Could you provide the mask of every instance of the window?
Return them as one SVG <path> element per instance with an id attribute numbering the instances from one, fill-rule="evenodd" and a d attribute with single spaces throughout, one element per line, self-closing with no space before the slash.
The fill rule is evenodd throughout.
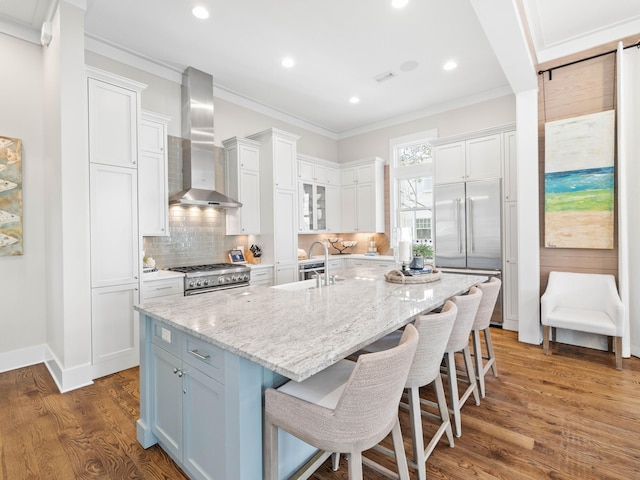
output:
<path id="1" fill-rule="evenodd" d="M 392 226 L 412 228 L 414 240 L 418 243 L 432 244 L 433 173 L 432 150 L 430 140 L 436 137 L 437 131 L 428 131 L 416 135 L 390 140 L 391 154 L 390 183 L 392 187 L 390 207 L 392 219 Z"/>

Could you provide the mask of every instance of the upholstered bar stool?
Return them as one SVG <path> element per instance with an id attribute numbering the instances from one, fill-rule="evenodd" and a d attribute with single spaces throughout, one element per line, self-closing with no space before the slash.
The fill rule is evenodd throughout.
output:
<path id="1" fill-rule="evenodd" d="M 480 390 L 480 397 L 485 398 L 485 375 L 491 368 L 494 376 L 497 377 L 498 373 L 495 356 L 491 339 L 490 322 L 501 287 L 501 280 L 496 277 L 492 277 L 490 281 L 480 284 L 477 286 L 482 292 L 482 298 L 472 327 L 473 349 L 472 357 L 474 355 L 476 366 L 476 375 Z M 483 354 L 480 336 L 480 332 L 484 333 L 487 355 Z M 487 360 L 486 364 L 483 360 Z"/>
<path id="2" fill-rule="evenodd" d="M 398 417 L 398 406 L 418 343 L 418 333 L 412 325 L 408 325 L 398 345 L 390 350 L 362 355 L 354 362 L 343 360 L 302 382 L 289 382 L 276 390 L 268 388 L 265 392 L 264 470 L 266 480 L 276 480 L 278 475 L 278 429 L 282 429 L 322 451 L 296 474 L 301 478 L 306 478 L 322 464 L 333 452 L 349 454 L 349 480 L 362 479 L 362 452 L 376 445 L 391 432 L 400 479 L 409 479 L 408 468 Z M 375 468 L 377 464 L 366 463 Z"/>
<path id="3" fill-rule="evenodd" d="M 442 436 L 446 433 L 450 448 L 454 446 L 454 440 L 440 369 L 442 360 L 457 314 L 457 307 L 453 302 L 447 301 L 440 313 L 417 316 L 414 324 L 419 334 L 418 345 L 405 387 L 408 391 L 408 404 L 400 404 L 409 409 L 413 449 L 413 460 L 409 465 L 417 470 L 419 480 L 426 480 L 426 462 Z M 362 349 L 365 353 L 385 350 L 397 343 L 400 332 L 394 332 Z M 433 418 L 441 423 L 425 449 L 424 444 L 422 420 L 423 416 L 429 418 Z M 437 400 L 436 404 L 419 397 L 419 388 L 428 385 L 433 385 Z M 421 406 L 438 407 L 438 417 Z M 376 450 L 381 450 L 387 454 L 393 454 L 390 450 L 377 445 Z"/>
<path id="4" fill-rule="evenodd" d="M 450 412 L 454 418 L 454 430 L 457 437 L 461 437 L 461 415 L 460 410 L 471 394 L 473 394 L 476 405 L 480 405 L 480 398 L 469 347 L 469 338 L 482 296 L 482 291 L 476 287 L 472 287 L 467 295 L 456 296 L 451 299 L 459 309 L 456 318 L 444 355 L 445 367 L 448 381 L 450 396 Z M 464 361 L 468 385 L 463 393 L 459 396 L 458 379 L 455 360 L 455 353 L 462 353 Z"/>

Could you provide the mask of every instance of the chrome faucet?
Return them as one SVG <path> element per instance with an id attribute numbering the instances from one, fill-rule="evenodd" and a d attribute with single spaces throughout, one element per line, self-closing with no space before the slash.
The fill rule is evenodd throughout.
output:
<path id="1" fill-rule="evenodd" d="M 324 243 L 320 241 L 314 241 L 310 246 L 308 251 L 307 256 L 310 260 L 312 257 L 312 252 L 313 248 L 316 244 L 320 244 L 324 250 L 324 282 L 325 286 L 329 286 L 329 259 L 328 246 Z"/>

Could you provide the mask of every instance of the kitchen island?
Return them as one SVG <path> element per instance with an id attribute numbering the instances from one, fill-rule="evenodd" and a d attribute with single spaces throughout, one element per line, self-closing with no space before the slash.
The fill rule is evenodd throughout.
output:
<path id="1" fill-rule="evenodd" d="M 289 379 L 301 381 L 411 321 L 416 315 L 438 308 L 450 297 L 467 291 L 471 286 L 484 281 L 486 277 L 474 275 L 444 275 L 434 283 L 405 285 L 386 282 L 379 270 L 365 268 L 336 271 L 338 279 L 334 285 L 315 287 L 314 280 L 275 287 L 251 286 L 185 297 L 174 301 L 161 301 L 135 307 L 141 313 L 140 416 L 137 425 L 137 440 L 146 448 L 158 442 L 192 478 L 259 480 L 262 476 L 262 396 L 265 388 L 282 384 Z M 310 447 L 283 433 L 280 446 L 282 478 L 288 475 L 315 452 Z"/>

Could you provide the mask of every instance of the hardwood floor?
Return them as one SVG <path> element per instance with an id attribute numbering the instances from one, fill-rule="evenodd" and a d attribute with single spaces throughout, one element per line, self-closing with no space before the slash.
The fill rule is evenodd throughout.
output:
<path id="1" fill-rule="evenodd" d="M 519 343 L 514 332 L 491 329 L 500 377 L 487 376 L 487 395 L 477 407 L 470 400 L 462 409 L 463 434 L 452 449 L 442 440 L 427 462 L 428 479 L 555 479 L 610 479 L 627 480 L 640 478 L 640 358 L 624 359 L 622 372 L 615 370 L 614 354 L 552 343 L 553 356 L 544 357 L 541 347 Z M 187 478 L 157 445 L 145 450 L 135 440 L 135 421 L 138 417 L 138 369 L 132 369 L 99 379 L 93 385 L 60 395 L 43 364 L 0 374 L 0 462 L 0 480 L 42 479 L 180 479 Z M 343 458 L 339 472 L 332 472 L 329 461 L 311 477 L 316 480 L 348 479 L 347 466 Z M 383 477 L 364 467 L 364 478 L 374 480 Z M 403 431 L 408 438 L 408 414 L 401 412 Z M 425 419 L 425 430 L 429 432 L 432 425 Z M 395 469 L 393 460 L 385 460 L 390 468 Z M 410 443 L 405 444 L 410 456 Z"/>

